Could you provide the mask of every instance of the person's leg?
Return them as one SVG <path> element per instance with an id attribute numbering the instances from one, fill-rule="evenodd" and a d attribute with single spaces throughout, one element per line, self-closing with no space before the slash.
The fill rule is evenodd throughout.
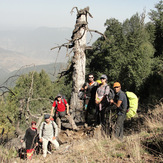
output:
<path id="1" fill-rule="evenodd" d="M 101 119 L 100 119 L 102 124 L 105 125 L 105 109 L 107 108 L 102 108 L 101 113 Z"/>
<path id="2" fill-rule="evenodd" d="M 61 120 L 59 116 L 56 118 L 56 122 L 58 126 L 58 131 L 60 134 L 61 128 Z"/>
<path id="3" fill-rule="evenodd" d="M 123 136 L 124 128 L 124 123 L 126 116 L 127 115 L 123 114 L 122 117 L 121 125 L 119 138 L 121 139 L 119 140 L 123 140 Z"/>
<path id="4" fill-rule="evenodd" d="M 59 148 L 59 144 L 57 140 L 55 139 L 56 140 L 51 140 L 51 142 L 57 150 Z"/>
<path id="5" fill-rule="evenodd" d="M 72 127 L 74 130 L 78 130 L 78 128 L 75 123 L 75 122 L 72 117 L 71 115 L 66 115 L 65 117 L 67 118 L 69 122 L 72 126 Z"/>
<path id="6" fill-rule="evenodd" d="M 96 125 L 99 125 L 100 123 L 100 116 L 99 105 L 96 105 L 96 109 L 95 118 Z"/>
<path id="7" fill-rule="evenodd" d="M 42 143 L 43 153 L 43 157 L 46 157 L 47 153 L 47 150 L 48 140 L 47 140 L 43 138 L 42 137 L 43 142 Z"/>
<path id="8" fill-rule="evenodd" d="M 123 127 L 125 118 L 125 114 L 120 114 L 122 115 L 118 115 L 117 120 L 115 131 L 115 137 L 122 140 L 123 138 Z"/>

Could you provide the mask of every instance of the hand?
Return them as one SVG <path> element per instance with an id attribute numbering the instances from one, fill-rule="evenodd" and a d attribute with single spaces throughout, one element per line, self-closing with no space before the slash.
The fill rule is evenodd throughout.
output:
<path id="1" fill-rule="evenodd" d="M 55 140 L 56 138 L 57 137 L 53 136 L 52 140 Z"/>
<path id="2" fill-rule="evenodd" d="M 70 113 L 67 113 L 68 116 L 70 116 Z"/>
<path id="3" fill-rule="evenodd" d="M 38 143 L 36 143 L 36 146 L 38 146 Z"/>
<path id="4" fill-rule="evenodd" d="M 85 91 L 88 87 L 89 86 L 85 86 L 84 90 L 85 88 Z"/>
<path id="5" fill-rule="evenodd" d="M 39 141 L 42 142 L 42 138 L 41 137 Z"/>
<path id="6" fill-rule="evenodd" d="M 111 98 L 110 103 L 114 103 L 113 98 L 112 100 Z"/>
<path id="7" fill-rule="evenodd" d="M 21 140 L 21 143 L 25 142 L 23 141 L 25 140 Z"/>
<path id="8" fill-rule="evenodd" d="M 101 102 L 98 100 L 96 100 L 95 103 L 98 104 Z"/>

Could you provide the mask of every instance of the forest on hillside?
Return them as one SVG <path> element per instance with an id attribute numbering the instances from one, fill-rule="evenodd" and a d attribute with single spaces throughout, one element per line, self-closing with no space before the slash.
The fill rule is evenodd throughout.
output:
<path id="1" fill-rule="evenodd" d="M 141 14 L 137 13 L 130 18 L 127 19 L 122 23 L 113 18 L 106 20 L 105 25 L 106 29 L 104 33 L 107 39 L 101 36 L 93 44 L 91 49 L 86 51 L 86 78 L 90 72 L 94 74 L 96 81 L 103 74 L 108 75 L 108 84 L 112 87 L 114 82 L 116 81 L 120 82 L 122 86 L 122 90 L 126 90 L 134 92 L 138 95 L 140 105 L 154 105 L 160 102 L 163 97 L 163 89 L 162 85 L 163 81 L 163 2 L 162 0 L 155 6 L 155 10 L 151 10 L 148 14 L 151 22 L 145 23 L 144 20 L 146 16 L 144 12 Z M 45 71 L 43 69 L 40 73 L 33 71 L 22 75 L 18 78 L 14 87 L 12 88 L 7 88 L 3 86 L 0 86 L 1 90 L 0 103 L 0 130 L 1 136 L 0 143 L 3 145 L 8 140 L 23 133 L 25 129 L 29 126 L 31 120 L 38 120 L 39 114 L 50 113 L 51 106 L 57 94 L 60 93 L 64 95 L 70 101 L 72 89 L 72 72 L 61 78 L 59 74 L 57 80 L 53 82 Z"/>

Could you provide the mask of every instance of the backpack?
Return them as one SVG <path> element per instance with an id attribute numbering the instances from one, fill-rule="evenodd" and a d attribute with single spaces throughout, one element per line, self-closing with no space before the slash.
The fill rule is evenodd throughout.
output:
<path id="1" fill-rule="evenodd" d="M 86 98 L 85 95 L 85 91 L 81 91 L 81 89 L 78 93 L 78 96 L 80 100 L 84 100 Z"/>
<path id="2" fill-rule="evenodd" d="M 114 90 L 110 88 L 110 92 L 109 92 L 108 96 L 109 102 L 112 98 L 113 100 L 115 96 Z M 105 86 L 105 92 L 106 92 L 106 87 L 109 85 Z M 104 93 L 104 94 L 105 94 L 105 93 Z"/>
<path id="3" fill-rule="evenodd" d="M 137 112 L 138 106 L 138 98 L 135 93 L 127 91 L 128 92 L 125 92 L 127 97 L 128 103 L 128 109 L 126 114 L 126 118 L 130 119 L 131 118 L 135 116 Z"/>
<path id="4" fill-rule="evenodd" d="M 108 95 L 109 100 L 114 99 L 115 95 L 114 90 L 110 88 L 110 91 Z"/>

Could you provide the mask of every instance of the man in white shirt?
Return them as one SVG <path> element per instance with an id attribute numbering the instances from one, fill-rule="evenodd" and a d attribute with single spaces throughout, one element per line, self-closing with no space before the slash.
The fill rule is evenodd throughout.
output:
<path id="1" fill-rule="evenodd" d="M 45 114 L 44 116 L 45 122 L 42 122 L 40 129 L 39 135 L 40 141 L 41 143 L 42 141 L 43 153 L 43 157 L 46 157 L 47 153 L 47 148 L 49 140 L 57 150 L 59 148 L 59 144 L 57 140 L 56 139 L 57 135 L 58 137 L 58 127 L 55 122 L 50 120 L 50 116 L 49 114 Z"/>

